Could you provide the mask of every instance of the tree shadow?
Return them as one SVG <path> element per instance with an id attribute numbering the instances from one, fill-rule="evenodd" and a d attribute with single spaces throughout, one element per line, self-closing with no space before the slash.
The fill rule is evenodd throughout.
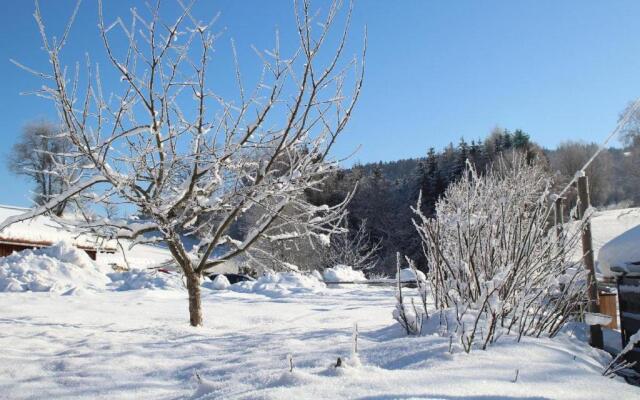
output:
<path id="1" fill-rule="evenodd" d="M 451 395 L 423 394 L 402 395 L 386 394 L 384 395 L 379 395 L 359 397 L 355 400 L 390 400 L 394 399 L 398 400 L 405 399 L 410 400 L 408 399 L 416 400 L 420 399 L 425 400 L 504 400 L 551 400 L 549 397 L 535 396 L 518 397 L 514 396 L 492 395 L 451 396 Z"/>

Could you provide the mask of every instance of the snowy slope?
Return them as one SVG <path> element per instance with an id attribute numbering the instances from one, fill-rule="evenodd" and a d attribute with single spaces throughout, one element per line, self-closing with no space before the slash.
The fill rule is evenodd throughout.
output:
<path id="1" fill-rule="evenodd" d="M 186 293 L 179 282 L 138 271 L 109 275 L 109 280 L 83 275 L 87 287 L 94 283 L 101 290 L 79 291 L 70 296 L 36 292 L 0 293 L 0 398 L 19 399 L 64 398 L 93 399 L 190 399 L 195 393 L 206 399 L 407 399 L 411 398 L 434 399 L 569 399 L 640 398 L 640 388 L 600 376 L 609 356 L 586 345 L 584 327 L 573 326 L 553 339 L 524 338 L 521 344 L 506 336 L 487 350 L 467 354 L 436 332 L 420 337 L 406 337 L 391 316 L 395 303 L 393 288 L 369 287 L 329 288 L 317 280 L 286 276 L 268 276 L 255 282 L 238 284 L 222 290 L 203 290 L 204 328 L 189 328 Z M 596 247 L 640 221 L 639 209 L 598 212 L 592 221 Z M 139 246 L 126 254 L 140 266 L 164 260 L 164 249 Z M 30 269 L 38 271 L 51 251 L 42 250 L 32 262 L 15 259 L 22 276 L 28 278 Z M 352 326 L 359 323 L 358 358 L 353 357 Z M 62 254 L 55 255 L 61 261 L 81 267 L 86 260 L 75 260 Z M 288 354 L 292 357 L 294 372 L 289 372 Z M 338 369 L 333 366 L 341 356 L 344 366 Z M 194 376 L 194 370 L 202 379 L 200 386 Z M 96 268 L 102 271 L 106 258 Z"/>
<path id="2" fill-rule="evenodd" d="M 200 393 L 211 399 L 401 399 L 416 398 L 463 399 L 571 399 L 640 398 L 640 389 L 599 375 L 608 356 L 590 348 L 575 337 L 584 337 L 583 331 L 569 331 L 556 339 L 526 339 L 520 345 L 505 337 L 488 350 L 465 354 L 457 348 L 450 355 L 448 338 L 432 335 L 417 338 L 405 337 L 391 318 L 394 302 L 392 289 L 350 288 L 274 299 L 257 294 L 228 291 L 206 291 L 203 299 L 205 327 L 195 328 L 188 327 L 186 292 L 139 290 L 138 291 L 97 293 L 90 296 L 51 296 L 45 293 L 0 293 L 0 397 L 14 399 L 66 398 L 87 399 L 189 399 L 196 391 L 195 370 L 204 381 Z M 352 325 L 358 321 L 360 367 L 352 359 Z M 345 360 L 346 367 L 336 370 L 333 366 L 339 356 Z M 293 357 L 294 373 L 289 373 L 288 353 Z"/>

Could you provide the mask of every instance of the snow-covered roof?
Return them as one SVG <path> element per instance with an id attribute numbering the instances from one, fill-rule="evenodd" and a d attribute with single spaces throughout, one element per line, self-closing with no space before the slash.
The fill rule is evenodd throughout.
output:
<path id="1" fill-rule="evenodd" d="M 50 245 L 56 242 L 63 241 L 71 243 L 75 246 L 81 248 L 99 248 L 103 250 L 113 250 L 115 247 L 93 236 L 71 232 L 65 228 L 48 216 L 39 216 L 26 220 L 11 225 L 0 232 L 0 242 L 22 244 Z M 10 217 L 22 214 L 31 209 L 6 205 L 0 205 L 0 221 L 3 221 Z"/>
<path id="2" fill-rule="evenodd" d="M 620 273 L 640 274 L 640 225 L 637 225 L 610 240 L 601 247 L 598 253 L 598 260 L 599 268 L 603 276 L 610 277 Z"/>

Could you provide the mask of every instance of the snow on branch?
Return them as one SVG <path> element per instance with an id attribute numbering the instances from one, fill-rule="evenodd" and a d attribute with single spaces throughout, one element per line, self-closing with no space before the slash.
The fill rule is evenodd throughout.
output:
<path id="1" fill-rule="evenodd" d="M 284 235 L 319 238 L 339 231 L 346 202 L 332 207 L 317 207 L 307 202 L 306 193 L 316 189 L 337 166 L 329 157 L 330 151 L 351 116 L 362 87 L 366 39 L 361 58 L 342 60 L 351 18 L 351 6 L 341 13 L 341 1 L 334 1 L 324 14 L 314 12 L 309 1 L 295 4 L 298 45 L 287 56 L 277 40 L 273 49 L 258 53 L 258 62 L 263 63 L 262 74 L 253 88 L 248 86 L 240 67 L 235 43 L 229 56 L 235 62 L 227 77 L 236 83 L 237 94 L 224 97 L 211 88 L 214 81 L 221 79 L 221 70 L 212 71 L 211 61 L 219 35 L 215 30 L 217 16 L 204 24 L 188 5 L 178 0 L 178 12 L 172 16 L 158 4 L 145 11 L 132 9 L 128 22 L 121 15 L 107 22 L 106 2 L 98 1 L 98 29 L 107 63 L 96 67 L 87 56 L 83 73 L 79 66 L 70 75 L 60 55 L 71 34 L 75 12 L 66 27 L 61 41 L 50 40 L 40 10 L 34 13 L 51 70 L 40 74 L 44 84 L 37 94 L 51 99 L 57 108 L 73 162 L 58 166 L 51 172 L 68 179 L 68 191 L 20 218 L 25 219 L 42 213 L 59 201 L 71 200 L 85 221 L 74 228 L 101 232 L 107 236 L 145 242 L 145 234 L 153 233 L 153 240 L 165 243 L 192 285 L 204 271 L 234 257 L 242 256 L 262 239 Z M 106 68 L 122 78 L 118 83 L 101 79 Z M 338 36 L 329 34 L 330 29 L 342 21 L 345 26 Z M 132 223 L 131 214 L 137 214 L 143 221 Z M 317 57 L 323 48 L 328 48 L 327 57 Z M 317 19 L 322 19 L 322 29 L 315 27 Z"/>
<path id="2" fill-rule="evenodd" d="M 499 160 L 485 175 L 479 175 L 470 164 L 459 181 L 449 186 L 436 205 L 436 216 L 428 219 L 420 210 L 420 199 L 413 210 L 415 215 L 414 224 L 422 240 L 425 254 L 430 268 L 427 277 L 438 310 L 452 310 L 456 322 L 452 326 L 466 353 L 475 348 L 485 349 L 504 333 L 515 333 L 519 339 L 523 336 L 555 335 L 565 323 L 579 313 L 586 300 L 586 273 L 579 261 L 570 261 L 570 252 L 578 243 L 580 230 L 564 230 L 560 233 L 550 227 L 548 218 L 553 204 L 547 201 L 552 179 L 536 161 L 528 162 L 525 157 L 516 153 L 512 158 Z"/>

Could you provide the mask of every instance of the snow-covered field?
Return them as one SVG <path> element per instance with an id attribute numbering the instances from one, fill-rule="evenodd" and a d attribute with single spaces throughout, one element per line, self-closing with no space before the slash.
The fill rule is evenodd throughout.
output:
<path id="1" fill-rule="evenodd" d="M 359 285 L 328 287 L 317 279 L 319 275 L 271 274 L 256 281 L 230 285 L 223 281 L 203 283 L 204 327 L 194 329 L 188 325 L 187 295 L 178 277 L 141 270 L 114 273 L 105 259 L 94 265 L 85 254 L 61 243 L 51 249 L 21 252 L 0 261 L 0 399 L 98 398 L 119 399 L 344 399 L 603 399 L 607 398 L 640 399 L 640 389 L 617 378 L 606 378 L 600 375 L 610 356 L 585 344 L 584 326 L 572 325 L 555 338 L 526 338 L 519 344 L 511 337 L 503 337 L 486 351 L 477 350 L 467 355 L 456 342 L 439 334 L 437 317 L 426 322 L 422 337 L 407 337 L 391 316 L 395 305 L 394 288 Z M 596 246 L 640 222 L 639 209 L 599 212 L 592 221 Z M 362 280 L 346 267 L 326 271 L 327 278 Z M 358 323 L 358 354 L 353 354 L 353 324 Z M 129 255 L 145 260 L 143 249 Z M 148 256 L 148 260 L 161 259 L 160 253 Z M 340 368 L 334 367 L 339 356 L 343 362 Z M 407 288 L 404 296 L 415 294 Z"/>
<path id="2" fill-rule="evenodd" d="M 17 399 L 67 398 L 152 399 L 191 398 L 197 390 L 196 370 L 203 380 L 200 391 L 210 398 L 276 399 L 386 399 L 429 398 L 452 399 L 468 398 L 487 399 L 569 399 L 640 398 L 640 389 L 599 375 L 608 356 L 590 348 L 577 339 L 582 332 L 569 330 L 556 339 L 526 339 L 520 345 L 505 337 L 487 351 L 477 351 L 467 355 L 455 347 L 450 355 L 448 339 L 435 334 L 417 338 L 404 336 L 391 317 L 394 301 L 392 289 L 355 287 L 349 289 L 341 288 L 274 298 L 263 294 L 204 290 L 205 327 L 195 328 L 188 327 L 186 292 L 173 289 L 90 292 L 69 296 L 47 293 L 0 293 L 0 398 Z M 352 334 L 355 321 L 359 328 L 359 365 L 352 357 Z M 338 369 L 334 366 L 340 356 L 348 366 Z M 292 355 L 294 370 L 289 372 L 288 354 Z"/>

